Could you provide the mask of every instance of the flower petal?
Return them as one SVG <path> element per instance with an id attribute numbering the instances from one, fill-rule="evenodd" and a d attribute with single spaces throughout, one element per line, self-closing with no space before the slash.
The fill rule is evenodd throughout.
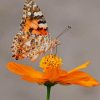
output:
<path id="1" fill-rule="evenodd" d="M 40 76 L 41 73 L 40 72 L 33 69 L 32 67 L 21 64 L 19 64 L 14 62 L 10 62 L 7 64 L 7 68 L 11 71 L 19 75 L 31 75 L 36 74 L 34 75 L 39 74 Z"/>
<path id="2" fill-rule="evenodd" d="M 30 76 L 24 76 L 23 75 L 22 80 L 24 80 L 28 82 L 34 83 L 43 84 L 46 82 L 45 78 L 41 77 L 43 78 L 34 78 Z"/>
<path id="3" fill-rule="evenodd" d="M 100 83 L 98 82 L 92 77 L 88 74 L 84 72 L 80 71 L 76 71 L 69 73 L 66 77 L 62 77 L 64 78 L 59 82 L 62 84 L 74 84 L 84 86 L 88 86 L 88 87 L 100 85 Z"/>
<path id="4" fill-rule="evenodd" d="M 79 66 L 68 72 L 69 73 L 82 69 L 87 67 L 90 63 L 90 61 L 87 61 L 87 62 Z"/>
<path id="5" fill-rule="evenodd" d="M 53 68 L 49 68 L 45 70 L 44 75 L 47 80 L 48 81 L 52 83 L 57 83 L 59 81 L 60 77 L 62 77 L 66 75 L 67 75 L 67 71 L 62 70 L 59 68 L 55 68 L 51 67 Z"/>
<path id="6" fill-rule="evenodd" d="M 9 62 L 7 66 L 8 69 L 14 73 L 22 76 L 23 78 L 21 79 L 28 80 L 31 82 L 37 82 L 38 83 L 39 81 L 39 84 L 44 81 L 43 73 L 40 72 L 33 69 L 32 67 L 20 64 L 18 64 L 14 62 Z"/>

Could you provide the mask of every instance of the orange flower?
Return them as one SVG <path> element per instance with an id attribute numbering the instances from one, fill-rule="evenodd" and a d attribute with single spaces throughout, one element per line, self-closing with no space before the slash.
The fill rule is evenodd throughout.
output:
<path id="1" fill-rule="evenodd" d="M 43 57 L 41 61 L 40 62 L 40 66 L 43 70 L 43 72 L 38 71 L 29 66 L 24 65 L 13 62 L 9 62 L 7 66 L 9 70 L 21 76 L 22 79 L 27 81 L 29 82 L 41 84 L 48 85 L 62 84 L 63 85 L 71 85 L 73 84 L 77 85 L 86 86 L 88 87 L 100 85 L 100 83 L 97 81 L 95 79 L 85 72 L 81 71 L 80 70 L 87 67 L 88 66 L 90 62 L 89 61 L 77 67 L 72 70 L 67 72 L 67 71 L 61 69 L 62 61 L 63 60 L 55 55 L 48 55 L 44 57 Z"/>

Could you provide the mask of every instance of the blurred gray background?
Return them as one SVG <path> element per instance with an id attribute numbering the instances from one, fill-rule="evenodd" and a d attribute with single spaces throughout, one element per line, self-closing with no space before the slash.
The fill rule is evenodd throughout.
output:
<path id="1" fill-rule="evenodd" d="M 64 28 L 67 25 L 71 25 L 72 29 L 67 34 L 67 32 L 60 38 L 61 42 L 61 44 L 59 47 L 58 51 L 58 55 L 62 57 L 64 62 L 63 67 L 64 69 L 69 70 L 83 63 L 88 60 L 91 60 L 91 64 L 87 69 L 83 70 L 89 73 L 98 80 L 100 81 L 100 0 L 38 0 L 37 2 L 39 6 L 42 10 L 43 11 L 48 23 L 49 29 L 49 30 L 52 34 L 53 37 L 57 36 Z M 0 100 L 45 100 L 46 90 L 45 86 L 40 86 L 36 84 L 32 84 L 21 80 L 18 76 L 11 73 L 7 70 L 6 66 L 7 62 L 11 61 L 15 61 L 12 57 L 11 59 L 11 51 L 10 49 L 13 37 L 19 30 L 19 26 L 22 15 L 22 10 L 24 2 L 24 0 L 0 0 Z M 52 90 L 51 96 L 51 100 L 100 100 L 100 87 L 89 88 L 77 86 L 66 86 L 56 85 Z M 32 63 L 29 59 L 25 59 L 20 61 L 16 61 L 17 62 L 24 64 L 30 65 L 37 69 L 40 69 L 38 63 L 39 59 L 36 63 Z"/>

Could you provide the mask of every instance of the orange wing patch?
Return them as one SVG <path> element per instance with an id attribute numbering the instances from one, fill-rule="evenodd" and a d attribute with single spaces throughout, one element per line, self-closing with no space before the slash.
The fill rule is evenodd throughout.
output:
<path id="1" fill-rule="evenodd" d="M 26 20 L 25 24 L 23 28 L 23 32 L 26 33 L 31 32 L 32 34 L 41 35 L 48 35 L 48 33 L 46 29 L 46 28 L 45 24 L 44 27 L 40 28 L 39 27 L 39 22 L 38 24 L 39 20 L 35 19 L 35 20 L 26 19 Z"/>
<path id="2" fill-rule="evenodd" d="M 27 33 L 28 32 L 33 31 L 34 28 L 34 30 L 38 28 L 38 20 L 34 20 L 26 19 L 26 21 L 25 25 L 23 29 L 23 32 Z"/>

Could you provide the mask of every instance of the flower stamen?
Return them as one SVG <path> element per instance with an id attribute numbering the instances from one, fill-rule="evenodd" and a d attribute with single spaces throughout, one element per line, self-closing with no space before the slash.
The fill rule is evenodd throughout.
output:
<path id="1" fill-rule="evenodd" d="M 42 58 L 40 62 L 40 67 L 44 69 L 49 67 L 58 68 L 62 65 L 62 59 L 59 57 L 53 54 L 49 54 L 51 55 L 48 55 Z"/>

